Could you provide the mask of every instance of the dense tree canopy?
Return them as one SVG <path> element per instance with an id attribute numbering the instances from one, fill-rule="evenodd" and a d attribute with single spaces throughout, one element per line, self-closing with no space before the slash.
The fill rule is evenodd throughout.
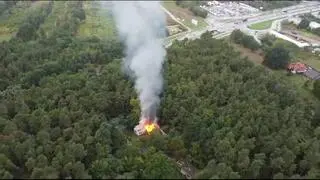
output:
<path id="1" fill-rule="evenodd" d="M 227 44 L 218 40 L 211 39 L 211 34 L 203 36 L 201 40 L 196 40 L 192 42 L 183 41 L 173 45 L 169 50 L 168 57 L 167 88 L 162 110 L 163 118 L 177 131 L 182 133 L 182 137 L 194 164 L 202 170 L 197 177 L 208 178 L 262 178 L 285 177 L 319 177 L 318 173 L 319 169 L 314 163 L 320 161 L 312 154 L 319 154 L 318 141 L 316 134 L 317 130 L 311 126 L 312 119 L 311 106 L 303 101 L 295 91 L 278 77 L 271 74 L 262 67 L 256 67 L 252 63 L 240 58 Z"/>
<path id="2" fill-rule="evenodd" d="M 164 66 L 165 87 L 159 112 L 160 124 L 168 135 L 164 136 L 157 131 L 149 136 L 137 137 L 132 132 L 134 125 L 138 122 L 139 110 L 137 99 L 132 82 L 121 72 L 121 59 L 123 55 L 123 47 L 117 40 L 102 40 L 94 37 L 86 39 L 72 35 L 77 31 L 81 15 L 73 18 L 60 20 L 53 34 L 49 36 L 36 37 L 31 41 L 26 41 L 16 38 L 0 43 L 0 123 L 0 177 L 4 179 L 11 178 L 102 178 L 110 179 L 143 178 L 177 179 L 182 178 L 175 160 L 186 160 L 199 170 L 195 178 L 319 178 L 319 148 L 320 130 L 318 126 L 320 110 L 314 114 L 313 101 L 302 99 L 298 93 L 280 77 L 273 74 L 261 66 L 255 66 L 222 40 L 211 39 L 212 35 L 208 31 L 199 39 L 192 41 L 185 40 L 174 43 L 167 51 L 167 60 Z M 77 2 L 72 2 L 74 6 L 81 7 Z M 37 24 L 31 30 L 38 30 Z M 69 15 L 75 14 L 70 11 Z"/>

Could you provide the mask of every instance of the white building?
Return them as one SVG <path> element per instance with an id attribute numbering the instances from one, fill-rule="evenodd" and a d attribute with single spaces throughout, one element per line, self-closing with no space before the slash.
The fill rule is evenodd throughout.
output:
<path id="1" fill-rule="evenodd" d="M 151 122 L 151 120 L 148 120 L 147 118 L 141 118 L 138 125 L 135 126 L 134 129 L 135 134 L 139 136 L 145 134 L 146 132 L 146 125 L 154 122 Z M 157 128 L 159 128 L 156 122 L 158 121 L 157 117 L 154 121 Z"/>
<path id="2" fill-rule="evenodd" d="M 194 19 L 192 19 L 191 22 L 195 25 L 197 26 L 198 25 L 198 21 Z"/>
<path id="3" fill-rule="evenodd" d="M 310 22 L 309 26 L 311 29 L 315 29 L 320 27 L 320 24 L 316 22 L 312 21 L 313 22 Z"/>
<path id="4" fill-rule="evenodd" d="M 291 17 L 293 18 L 289 18 L 288 20 L 290 23 L 294 23 L 295 25 L 299 25 L 300 21 L 301 23 L 301 18 L 295 17 Z"/>
<path id="5" fill-rule="evenodd" d="M 142 119 L 138 122 L 140 123 L 134 127 L 134 130 L 135 134 L 139 136 L 145 134 L 146 132 L 145 125 L 147 122 L 147 120 L 146 119 Z"/>

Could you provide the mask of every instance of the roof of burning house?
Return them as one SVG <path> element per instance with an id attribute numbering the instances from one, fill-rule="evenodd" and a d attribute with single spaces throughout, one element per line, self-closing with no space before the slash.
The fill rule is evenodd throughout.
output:
<path id="1" fill-rule="evenodd" d="M 307 66 L 305 64 L 298 62 L 296 63 L 292 63 L 288 65 L 288 69 L 290 70 L 299 71 L 303 71 L 307 69 Z"/>

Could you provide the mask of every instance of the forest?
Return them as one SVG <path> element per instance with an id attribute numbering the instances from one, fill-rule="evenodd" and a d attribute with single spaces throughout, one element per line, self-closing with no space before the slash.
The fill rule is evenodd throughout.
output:
<path id="1" fill-rule="evenodd" d="M 75 35 L 83 15 L 80 2 L 67 2 L 70 10 L 51 35 L 32 33 L 37 30 L 42 21 L 50 11 L 50 6 L 42 13 L 33 15 L 40 23 L 30 23 L 30 34 L 34 34 L 31 39 L 18 36 L 0 43 L 0 128 L 0 175 L 1 179 L 26 178 L 84 178 L 131 179 L 135 178 L 154 179 L 183 179 L 175 160 L 187 160 L 198 170 L 194 177 L 199 179 L 220 178 L 320 178 L 320 142 L 320 112 L 315 101 L 301 97 L 295 89 L 285 81 L 261 66 L 256 66 L 246 58 L 242 58 L 225 40 L 213 39 L 210 32 L 204 33 L 200 39 L 177 41 L 168 49 L 164 70 L 165 85 L 158 114 L 160 121 L 160 125 L 168 136 L 155 132 L 149 136 L 137 137 L 133 132 L 133 127 L 138 123 L 140 110 L 133 83 L 122 71 L 121 64 L 124 48 L 122 43 L 117 40 L 103 40 L 96 37 L 82 38 Z"/>

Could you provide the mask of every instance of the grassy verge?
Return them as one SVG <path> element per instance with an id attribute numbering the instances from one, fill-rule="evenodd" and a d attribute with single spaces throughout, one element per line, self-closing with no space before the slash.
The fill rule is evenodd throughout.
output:
<path id="1" fill-rule="evenodd" d="M 78 36 L 85 37 L 95 36 L 105 39 L 103 38 L 108 38 L 115 37 L 116 33 L 115 25 L 113 20 L 109 13 L 111 12 L 106 8 L 101 8 L 103 7 L 96 4 L 100 2 L 90 1 L 86 1 L 84 4 L 84 9 L 86 14 L 86 18 L 84 22 L 80 25 L 78 33 Z"/>
<path id="2" fill-rule="evenodd" d="M 194 16 L 192 12 L 188 9 L 177 6 L 174 1 L 162 1 L 162 5 L 169 11 L 177 18 L 179 18 L 181 23 L 185 24 L 185 25 L 194 30 L 197 30 L 205 28 L 208 24 L 204 21 L 204 18 L 196 16 Z M 194 19 L 198 21 L 198 25 L 197 26 L 192 23 L 191 20 Z"/>
<path id="3" fill-rule="evenodd" d="M 270 28 L 272 24 L 273 20 L 268 20 L 270 21 L 266 21 L 250 25 L 250 26 L 247 27 L 254 30 L 262 30 Z"/>

